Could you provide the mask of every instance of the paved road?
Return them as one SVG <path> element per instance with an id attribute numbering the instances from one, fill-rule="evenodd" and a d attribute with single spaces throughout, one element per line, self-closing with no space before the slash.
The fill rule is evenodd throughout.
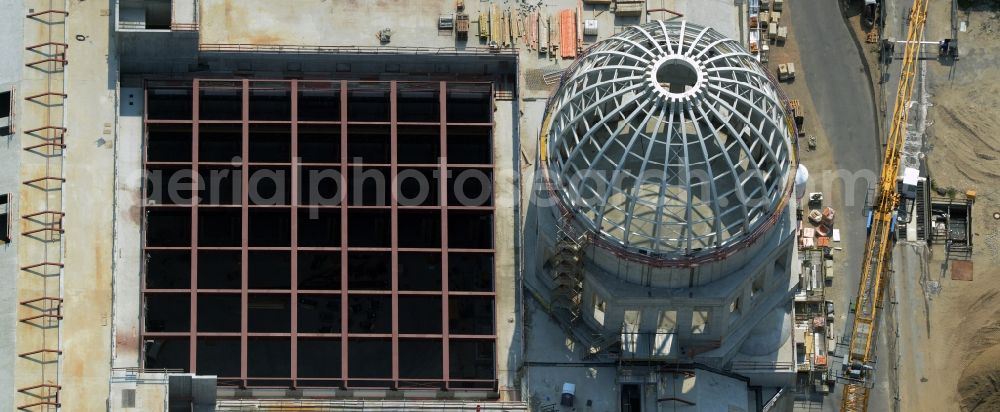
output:
<path id="1" fill-rule="evenodd" d="M 836 1 L 807 1 L 796 3 L 792 19 L 801 55 L 802 71 L 806 78 L 820 124 L 835 151 L 834 162 L 837 168 L 851 176 L 877 175 L 880 164 L 880 153 L 875 105 L 863 63 Z M 835 301 L 839 319 L 834 324 L 834 330 L 838 336 L 843 336 L 845 323 L 842 318 L 855 294 L 859 278 L 865 231 L 862 215 L 867 188 L 867 181 L 850 179 L 825 190 L 841 190 L 845 204 L 840 205 L 837 224 L 841 231 L 845 249 L 836 268 L 835 290 L 851 291 L 827 298 Z M 839 409 L 841 388 L 839 384 L 833 393 L 824 399 L 823 410 L 832 411 Z M 810 176 L 821 177 L 824 171 L 810 170 Z"/>

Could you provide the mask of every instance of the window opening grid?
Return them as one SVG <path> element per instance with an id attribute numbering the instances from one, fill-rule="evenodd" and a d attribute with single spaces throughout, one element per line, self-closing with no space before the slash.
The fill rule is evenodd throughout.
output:
<path id="1" fill-rule="evenodd" d="M 189 83 L 147 82 L 145 165 L 150 174 L 159 173 L 175 192 L 166 197 L 148 178 L 144 211 L 144 367 L 177 368 L 196 373 L 218 374 L 221 384 L 248 387 L 354 387 L 496 389 L 493 191 L 475 206 L 457 204 L 453 188 L 491 189 L 494 172 L 492 148 L 492 87 L 489 83 L 212 80 L 195 80 Z M 368 171 L 388 174 L 388 184 L 399 179 L 400 193 L 360 188 L 361 197 L 338 202 L 317 201 L 338 190 L 352 194 L 351 175 Z M 414 176 L 444 176 L 431 182 L 426 199 L 410 203 L 407 182 Z M 393 353 L 388 364 L 359 369 L 359 360 L 371 353 Z M 456 183 L 455 173 L 471 171 L 485 177 L 490 186 Z M 324 170 L 334 170 L 349 178 L 338 185 L 310 180 Z M 359 104 L 376 114 L 351 120 L 352 93 L 357 92 Z M 229 195 L 205 195 L 219 187 L 234 188 Z M 278 176 L 269 187 L 265 179 L 250 181 L 261 174 Z M 388 118 L 379 117 L 376 105 L 385 101 Z M 401 117 L 399 109 L 414 111 Z M 261 193 L 245 190 L 254 185 Z M 373 201 L 381 194 L 387 202 Z"/>

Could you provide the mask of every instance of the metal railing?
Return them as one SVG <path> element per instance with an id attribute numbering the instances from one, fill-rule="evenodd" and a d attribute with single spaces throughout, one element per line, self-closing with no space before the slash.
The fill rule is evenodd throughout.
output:
<path id="1" fill-rule="evenodd" d="M 768 402 L 764 404 L 762 408 L 762 412 L 768 412 L 773 409 L 784 394 L 787 388 L 781 387 L 778 391 Z"/>
<path id="2" fill-rule="evenodd" d="M 198 31 L 200 28 L 199 23 L 195 22 L 196 23 L 171 23 L 170 28 L 173 31 Z"/>
<path id="3" fill-rule="evenodd" d="M 118 21 L 118 29 L 129 30 L 159 30 L 182 31 L 198 31 L 200 27 L 198 23 L 171 23 L 169 27 L 159 28 L 151 28 L 144 22 Z"/>
<path id="4" fill-rule="evenodd" d="M 199 52 L 234 53 L 246 52 L 255 53 L 304 54 L 368 54 L 372 55 L 385 54 L 460 56 L 477 55 L 481 56 L 496 55 L 508 57 L 516 57 L 518 52 L 516 48 L 493 50 L 489 48 L 479 47 L 456 48 L 452 47 L 406 47 L 384 46 L 330 46 L 286 45 L 236 44 L 199 44 Z"/>
<path id="5" fill-rule="evenodd" d="M 66 22 L 69 12 L 54 8 L 59 2 L 49 2 L 43 11 L 33 7 L 25 17 L 27 51 L 25 67 L 39 79 L 34 88 L 24 88 L 25 111 L 23 118 L 27 128 L 21 134 L 22 149 L 32 154 L 21 161 L 38 167 L 23 168 L 43 175 L 23 182 L 21 193 L 22 206 L 27 214 L 21 216 L 24 229 L 21 233 L 25 240 L 19 247 L 23 250 L 33 250 L 34 254 L 22 253 L 24 277 L 18 281 L 19 308 L 23 316 L 18 321 L 28 327 L 19 326 L 15 332 L 20 352 L 15 367 L 18 375 L 27 375 L 37 372 L 37 376 L 19 378 L 18 381 L 37 382 L 16 389 L 15 402 L 19 410 L 43 407 L 46 411 L 60 408 L 62 342 L 61 338 L 62 298 L 61 282 L 64 254 L 61 196 L 49 192 L 62 191 L 65 180 L 63 154 L 63 136 L 66 131 L 63 122 L 63 100 L 66 96 L 63 72 L 67 63 Z"/>
<path id="6" fill-rule="evenodd" d="M 280 411 L 328 411 L 332 410 L 347 411 L 381 411 L 416 410 L 439 411 L 528 411 L 527 402 L 480 401 L 414 400 L 369 400 L 305 399 L 260 399 L 258 400 L 219 400 L 216 405 L 216 410 L 221 411 L 263 410 Z"/>
<path id="7" fill-rule="evenodd" d="M 772 361 L 768 362 L 756 361 L 733 361 L 732 363 L 731 370 L 739 372 L 740 371 L 785 371 L 790 372 L 795 370 L 795 362 L 790 362 Z"/>
<path id="8" fill-rule="evenodd" d="M 137 367 L 113 367 L 111 370 L 111 379 L 112 383 L 120 382 L 125 383 L 154 384 L 166 384 L 168 381 L 168 375 L 173 374 L 179 374 L 184 373 L 184 369 L 149 369 Z"/>

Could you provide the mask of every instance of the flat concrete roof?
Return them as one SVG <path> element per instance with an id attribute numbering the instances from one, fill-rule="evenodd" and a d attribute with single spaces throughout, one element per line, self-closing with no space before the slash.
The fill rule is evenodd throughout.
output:
<path id="1" fill-rule="evenodd" d="M 380 46 L 376 33 L 386 27 L 393 31 L 391 46 L 404 47 L 457 47 L 454 35 L 438 35 L 437 25 L 439 14 L 454 12 L 454 1 L 336 1 L 314 0 L 283 2 L 277 3 L 271 0 L 202 0 L 200 5 L 201 23 L 201 44 L 305 45 L 358 46 Z M 479 1 L 466 1 L 470 16 L 478 12 Z M 470 35 L 469 46 L 477 45 L 478 39 Z"/>
<path id="2" fill-rule="evenodd" d="M 486 2 L 471 0 L 465 1 L 465 11 L 470 17 L 470 33 L 468 41 L 457 40 L 452 33 L 438 33 L 438 18 L 443 14 L 455 13 L 455 3 L 451 1 L 430 0 L 386 1 L 350 1 L 304 0 L 276 3 L 270 0 L 201 0 L 200 5 L 200 35 L 202 44 L 311 45 L 350 46 L 380 46 L 376 33 L 385 28 L 390 28 L 394 34 L 389 45 L 399 47 L 486 47 L 477 37 L 479 13 L 494 4 L 501 10 L 506 8 L 527 13 L 530 5 L 511 2 Z M 666 8 L 683 14 L 685 20 L 712 27 L 731 38 L 740 40 L 739 9 L 732 0 L 650 0 L 647 9 Z M 651 19 L 669 19 L 675 16 L 662 12 L 655 12 L 639 18 L 620 17 L 608 12 L 607 6 L 584 5 L 584 19 L 599 19 L 599 38 L 608 36 L 629 25 L 643 23 Z M 563 9 L 577 10 L 577 0 L 554 0 L 545 2 L 545 10 L 552 15 Z"/>
<path id="3" fill-rule="evenodd" d="M 72 62 L 73 69 L 67 70 L 65 79 L 67 99 L 65 126 L 76 143 L 66 151 L 64 164 L 67 183 L 64 187 L 63 208 L 68 217 L 65 222 L 65 268 L 63 281 L 64 317 L 61 336 L 63 350 L 61 380 L 63 388 L 60 399 L 65 410 L 93 410 L 106 408 L 110 389 L 110 361 L 112 354 L 112 278 L 113 234 L 116 226 L 113 220 L 114 190 L 116 182 L 115 158 L 116 86 L 117 60 L 107 58 L 114 52 L 106 18 L 102 14 L 107 5 L 99 2 L 70 2 L 66 34 L 86 33 L 86 40 L 74 42 L 67 52 L 67 60 Z"/>
<path id="4" fill-rule="evenodd" d="M 75 142 L 65 154 L 65 172 L 68 182 L 62 197 L 65 201 L 65 275 L 63 279 L 64 316 L 61 333 L 62 362 L 59 368 L 62 406 L 71 410 L 105 409 L 111 391 L 109 361 L 120 356 L 135 360 L 137 329 L 118 329 L 112 341 L 112 317 L 134 316 L 129 327 L 137 327 L 138 302 L 112 294 L 112 270 L 117 278 L 138 277 L 138 273 L 111 266 L 114 258 L 135 239 L 134 232 L 116 242 L 114 237 L 121 224 L 138 225 L 114 215 L 116 203 L 127 204 L 132 200 L 117 197 L 126 196 L 133 188 L 122 183 L 128 170 L 116 170 L 116 149 L 135 150 L 135 143 L 119 145 L 121 139 L 135 139 L 137 135 L 117 135 L 115 114 L 117 97 L 117 51 L 108 31 L 108 4 L 97 2 L 73 2 L 65 27 L 68 34 L 83 34 L 87 39 L 73 42 L 65 57 L 74 64 L 66 73 L 66 91 L 71 97 L 65 113 L 66 125 Z M 466 0 L 466 10 L 472 23 L 468 42 L 437 31 L 438 16 L 453 11 L 453 1 L 415 0 L 405 2 L 305 0 L 277 3 L 270 0 L 202 0 L 199 8 L 201 44 L 227 44 L 380 46 L 375 32 L 386 27 L 394 32 L 390 47 L 484 47 L 476 35 L 478 13 L 491 3 Z M 514 207 L 497 208 L 497 220 L 512 223 L 497 229 L 497 296 L 498 348 L 498 361 L 498 376 L 501 387 L 512 382 L 522 355 L 514 347 L 520 337 L 516 327 L 524 315 L 515 299 L 517 226 Z M 541 116 L 534 112 L 542 103 L 504 102 L 498 103 L 496 136 L 509 138 L 495 142 L 498 190 L 497 205 L 513 205 L 513 182 L 520 177 L 514 167 L 530 172 Z M 710 26 L 738 40 L 741 12 L 729 0 L 650 0 L 648 7 L 670 8 L 684 13 L 686 20 Z M 583 18 L 599 20 L 599 36 L 584 39 L 585 46 L 621 31 L 625 26 L 644 23 L 648 18 L 622 18 L 607 12 L 607 6 L 583 6 Z M 520 46 L 520 72 L 566 68 L 573 60 L 552 59 Z M 36 383 L 38 375 L 29 360 L 18 360 L 15 364 L 17 386 Z M 38 71 L 26 70 L 23 91 L 43 92 L 47 81 Z M 550 14 L 577 7 L 577 0 L 552 0 L 544 6 Z M 40 158 L 22 164 L 20 178 L 34 178 L 43 167 Z M 21 265 L 29 264 L 41 251 L 27 248 L 18 251 Z M 23 8 L 48 9 L 45 0 L 26 0 Z M 33 27 L 26 42 L 37 43 L 47 40 Z M 18 287 L 19 298 L 36 296 L 39 289 Z M 22 209 L 39 210 L 37 199 L 24 198 Z M 549 93 L 544 88 L 521 95 L 542 99 Z M 18 337 L 17 349 L 31 348 L 34 341 Z M 42 112 L 23 116 L 22 121 L 35 120 L 41 126 Z M 666 19 L 670 16 L 653 13 L 647 17 Z M 522 179 L 523 192 L 533 187 Z M 111 394 L 112 406 L 121 394 Z M 501 8 L 513 5 L 496 1 Z"/>

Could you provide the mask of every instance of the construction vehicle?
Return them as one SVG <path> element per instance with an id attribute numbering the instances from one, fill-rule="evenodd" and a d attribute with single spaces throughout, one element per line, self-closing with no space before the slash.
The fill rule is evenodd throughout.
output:
<path id="1" fill-rule="evenodd" d="M 916 63 L 920 53 L 928 0 L 914 0 L 910 15 L 904 52 L 901 62 L 902 67 L 888 135 L 885 141 L 885 148 L 880 176 L 872 200 L 860 282 L 856 299 L 852 304 L 853 320 L 849 329 L 849 350 L 844 356 L 841 379 L 845 382 L 840 411 L 867 411 L 870 391 L 874 387 L 875 345 L 877 338 L 877 327 L 891 270 L 890 266 L 898 206 L 901 197 L 897 180 L 908 120 L 907 104 L 911 100 Z"/>
<path id="2" fill-rule="evenodd" d="M 863 19 L 865 24 L 869 27 L 875 27 L 878 20 L 881 7 L 881 0 L 864 0 L 863 13 Z"/>
<path id="3" fill-rule="evenodd" d="M 944 58 L 951 58 L 955 60 L 959 59 L 958 43 L 957 39 L 945 39 L 938 42 L 939 57 Z"/>

